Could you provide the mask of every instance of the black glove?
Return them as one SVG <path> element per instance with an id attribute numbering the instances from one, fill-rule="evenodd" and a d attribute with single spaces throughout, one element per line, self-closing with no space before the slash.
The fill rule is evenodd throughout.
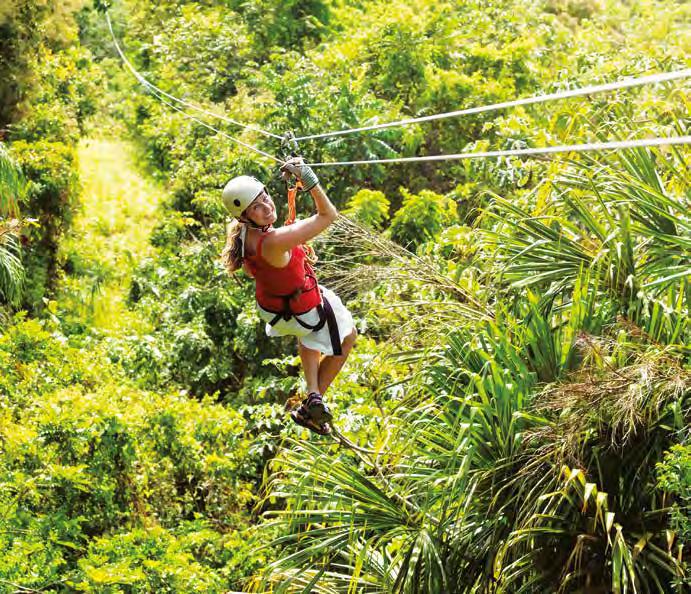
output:
<path id="1" fill-rule="evenodd" d="M 315 187 L 320 182 L 312 169 L 304 163 L 303 157 L 292 157 L 281 166 L 281 171 L 284 176 L 284 180 L 286 174 L 295 176 L 297 180 L 301 182 L 303 187 L 303 191 L 308 191 Z"/>

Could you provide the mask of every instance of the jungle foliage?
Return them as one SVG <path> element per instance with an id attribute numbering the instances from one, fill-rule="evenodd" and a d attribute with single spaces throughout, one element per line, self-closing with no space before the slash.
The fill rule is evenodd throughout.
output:
<path id="1" fill-rule="evenodd" d="M 4 146 L 0 152 L 0 464 L 0 592 L 379 592 L 400 593 L 681 592 L 690 586 L 691 506 L 691 232 L 688 148 L 644 149 L 543 159 L 498 159 L 318 169 L 322 184 L 346 218 L 317 243 L 320 278 L 348 299 L 362 336 L 329 395 L 340 429 L 358 449 L 312 436 L 286 423 L 282 403 L 301 388 L 292 341 L 268 341 L 256 314 L 249 278 L 228 278 L 218 260 L 227 221 L 218 192 L 228 178 L 245 172 L 262 178 L 280 206 L 285 188 L 271 163 L 163 104 L 121 67 L 97 3 L 12 0 L 0 14 L 0 117 Z M 133 65 L 164 91 L 277 134 L 307 134 L 459 109 L 685 66 L 689 9 L 674 1 L 565 0 L 437 1 L 247 0 L 115 0 L 107 3 L 117 36 Z M 688 134 L 688 83 L 676 83 L 299 143 L 309 161 L 339 161 Z M 137 144 L 138 171 L 166 188 L 146 257 L 114 255 L 106 245 L 124 221 L 105 209 L 93 224 L 75 223 L 88 212 L 77 160 L 81 138 L 124 137 Z M 205 121 L 273 155 L 281 152 L 277 140 L 205 117 Z M 96 311 L 98 294 L 125 304 Z M 107 316 L 125 316 L 126 327 Z"/>

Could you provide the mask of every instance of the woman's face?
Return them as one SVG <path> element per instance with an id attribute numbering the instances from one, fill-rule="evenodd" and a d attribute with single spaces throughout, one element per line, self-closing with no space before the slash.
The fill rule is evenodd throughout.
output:
<path id="1" fill-rule="evenodd" d="M 245 210 L 245 216 L 257 225 L 262 227 L 274 223 L 277 219 L 275 206 L 265 187 L 262 191 Z"/>

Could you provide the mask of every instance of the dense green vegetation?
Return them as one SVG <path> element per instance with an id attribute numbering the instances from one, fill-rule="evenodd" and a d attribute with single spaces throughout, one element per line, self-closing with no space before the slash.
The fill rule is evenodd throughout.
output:
<path id="1" fill-rule="evenodd" d="M 688 147 L 565 155 L 318 169 L 324 187 L 346 217 L 316 243 L 320 278 L 348 301 L 362 336 L 328 396 L 350 448 L 287 424 L 282 403 L 302 389 L 294 343 L 264 337 L 248 277 L 227 277 L 219 261 L 227 219 L 219 199 L 221 186 L 234 174 L 261 176 L 280 204 L 284 191 L 274 164 L 164 105 L 121 66 L 100 8 L 109 3 L 115 33 L 136 69 L 166 92 L 280 135 L 289 130 L 301 135 L 429 114 L 684 67 L 689 51 L 687 6 L 672 0 L 421 1 L 263 0 L 115 0 L 111 2 L 12 0 L 0 8 L 0 478 L 0 592 L 188 593 L 193 592 L 681 592 L 690 586 L 691 540 L 691 208 Z M 300 148 L 309 161 L 340 161 L 688 134 L 688 82 L 677 82 L 366 133 L 303 141 Z M 282 150 L 276 139 L 195 113 L 196 117 L 275 156 Z"/>

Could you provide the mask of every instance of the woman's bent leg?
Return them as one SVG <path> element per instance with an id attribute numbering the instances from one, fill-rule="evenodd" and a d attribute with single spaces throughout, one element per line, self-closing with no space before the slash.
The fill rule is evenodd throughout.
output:
<path id="1" fill-rule="evenodd" d="M 307 386 L 307 392 L 319 392 L 319 376 L 320 358 L 321 354 L 319 351 L 308 348 L 298 341 L 298 349 Z"/>
<path id="2" fill-rule="evenodd" d="M 323 396 L 343 366 L 355 342 L 357 335 L 356 329 L 354 327 L 353 330 L 342 342 L 342 355 L 338 356 L 333 355 L 324 357 L 318 367 L 318 383 L 319 391 Z"/>

